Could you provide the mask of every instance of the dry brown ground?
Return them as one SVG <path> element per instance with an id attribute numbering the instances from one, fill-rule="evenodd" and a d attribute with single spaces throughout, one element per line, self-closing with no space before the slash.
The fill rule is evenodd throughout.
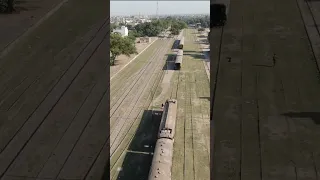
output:
<path id="1" fill-rule="evenodd" d="M 120 70 L 136 56 L 138 55 L 136 54 L 134 54 L 129 57 L 124 55 L 121 55 L 116 58 L 115 65 L 110 67 L 110 77 L 114 77 L 112 76 L 117 73 Z M 148 43 L 136 43 L 135 45 L 137 49 L 138 54 L 140 54 L 146 47 L 152 43 L 158 38 L 154 37 L 151 37 L 152 41 Z"/>

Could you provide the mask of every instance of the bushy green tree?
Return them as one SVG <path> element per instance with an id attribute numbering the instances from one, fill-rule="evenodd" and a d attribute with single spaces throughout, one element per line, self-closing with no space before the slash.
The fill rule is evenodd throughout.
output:
<path id="1" fill-rule="evenodd" d="M 128 56 L 129 56 L 132 54 L 137 54 L 137 49 L 136 49 L 134 41 L 128 37 L 120 37 L 122 36 L 116 33 L 112 33 L 110 36 L 110 54 L 111 52 L 110 60 L 110 64 L 111 66 L 115 64 L 115 60 L 118 56 L 122 54 Z"/>
<path id="2" fill-rule="evenodd" d="M 187 28 L 187 26 L 185 22 L 181 21 L 172 21 L 171 26 L 171 30 L 170 28 L 171 34 L 176 35 L 178 35 L 181 30 L 185 28 Z"/>

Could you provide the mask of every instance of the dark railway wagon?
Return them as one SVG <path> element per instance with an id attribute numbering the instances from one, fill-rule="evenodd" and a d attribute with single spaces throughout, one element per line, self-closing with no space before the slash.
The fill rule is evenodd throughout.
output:
<path id="1" fill-rule="evenodd" d="M 210 7 L 210 24 L 211 28 L 217 26 L 224 26 L 227 20 L 229 11 L 230 4 L 230 0 L 211 0 Z"/>
<path id="2" fill-rule="evenodd" d="M 158 134 L 158 138 L 166 138 L 173 139 L 174 137 L 175 132 L 175 128 L 177 109 L 177 100 L 173 99 L 170 99 L 165 102 L 165 103 L 161 120 Z"/>
<path id="3" fill-rule="evenodd" d="M 184 45 L 184 38 L 183 36 L 180 40 L 178 48 L 181 49 L 183 49 Z"/>

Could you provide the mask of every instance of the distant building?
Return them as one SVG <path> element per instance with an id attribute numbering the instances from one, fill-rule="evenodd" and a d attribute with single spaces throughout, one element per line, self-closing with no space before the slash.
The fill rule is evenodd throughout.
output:
<path id="1" fill-rule="evenodd" d="M 151 38 L 149 37 L 140 37 L 138 41 L 138 43 L 147 43 L 151 42 Z"/>
<path id="2" fill-rule="evenodd" d="M 121 34 L 122 37 L 127 36 L 128 36 L 128 28 L 125 26 L 121 26 L 121 28 L 120 29 L 116 29 L 112 32 L 117 33 Z"/>

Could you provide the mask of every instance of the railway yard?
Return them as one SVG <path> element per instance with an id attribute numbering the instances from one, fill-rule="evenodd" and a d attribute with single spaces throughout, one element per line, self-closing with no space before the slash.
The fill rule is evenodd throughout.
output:
<path id="1" fill-rule="evenodd" d="M 261 179 L 270 180 L 291 180 L 295 179 L 312 180 L 319 179 L 320 169 L 320 145 L 319 141 L 320 129 L 320 86 L 319 82 L 320 46 L 319 26 L 320 22 L 320 1 L 299 0 L 295 1 L 285 0 L 280 2 L 275 0 L 266 1 L 244 0 L 244 1 L 231 1 L 227 24 L 222 28 L 211 29 L 212 40 L 211 47 L 211 57 L 212 109 L 211 138 L 214 137 L 214 141 L 211 145 L 212 151 L 211 160 L 213 164 L 211 175 L 212 179 L 255 180 Z M 276 65 L 271 61 L 275 55 Z"/>
<path id="2" fill-rule="evenodd" d="M 53 4 L 57 4 L 61 1 L 50 2 L 46 1 L 36 2 L 31 1 L 27 2 L 28 6 L 38 6 L 36 12 L 30 9 L 16 14 L 0 16 L 0 22 L 11 26 L 1 27 L 0 46 L 2 53 L 0 60 L 0 180 L 53 179 L 90 179 L 95 180 L 99 179 L 105 171 L 108 160 L 108 136 L 105 132 L 109 124 L 107 120 L 109 116 L 108 108 L 108 79 L 109 67 L 107 63 L 108 55 L 105 50 L 108 46 L 108 20 L 105 8 L 108 2 L 97 0 L 95 6 L 90 6 L 90 2 L 69 0 L 58 9 L 48 18 L 38 25 L 34 25 L 48 10 Z M 22 35 L 30 26 L 36 27 L 7 50 L 8 44 Z M 34 16 L 34 22 L 28 21 L 29 16 Z"/>
<path id="3" fill-rule="evenodd" d="M 176 99 L 178 103 L 178 109 L 176 119 L 176 126 L 173 151 L 172 172 L 172 179 L 179 180 L 204 180 L 209 179 L 210 154 L 209 149 L 209 131 L 210 97 L 209 80 L 203 63 L 204 57 L 201 51 L 200 46 L 196 41 L 196 33 L 195 29 L 185 29 L 181 35 L 185 38 L 183 61 L 180 70 L 174 70 L 176 47 L 176 41 L 172 38 L 164 38 L 156 40 L 155 42 L 124 69 L 111 79 L 110 86 L 110 154 L 111 158 L 110 163 L 111 179 L 148 179 L 151 164 L 161 117 L 161 105 L 168 99 Z"/>

